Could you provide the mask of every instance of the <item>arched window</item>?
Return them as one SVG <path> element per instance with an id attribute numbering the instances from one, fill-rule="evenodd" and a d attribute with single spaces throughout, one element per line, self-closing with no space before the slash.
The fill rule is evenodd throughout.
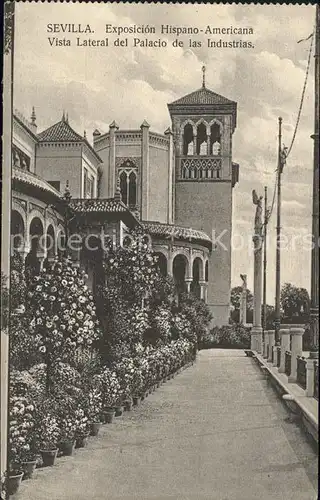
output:
<path id="1" fill-rule="evenodd" d="M 198 125 L 197 130 L 197 148 L 196 154 L 199 155 L 206 155 L 208 154 L 207 149 L 207 130 L 205 124 L 202 122 Z"/>
<path id="2" fill-rule="evenodd" d="M 14 210 L 12 211 L 11 220 L 11 232 L 13 247 L 18 250 L 19 249 L 23 249 L 25 241 L 24 240 L 25 235 L 24 234 L 24 222 L 22 217 L 18 211 Z"/>
<path id="3" fill-rule="evenodd" d="M 137 190 L 136 173 L 132 171 L 129 176 L 129 207 L 131 208 L 135 208 L 137 203 Z"/>
<path id="4" fill-rule="evenodd" d="M 46 241 L 47 257 L 48 259 L 56 257 L 55 256 L 55 234 L 53 226 L 50 224 L 47 230 Z"/>
<path id="5" fill-rule="evenodd" d="M 219 124 L 215 123 L 211 126 L 210 133 L 211 131 L 210 140 L 210 154 L 214 155 L 215 156 L 219 156 L 221 153 L 221 135 L 220 128 Z"/>
<path id="6" fill-rule="evenodd" d="M 183 135 L 183 155 L 188 155 L 188 156 L 196 154 L 193 150 L 193 129 L 192 125 L 189 123 L 185 125 Z"/>
<path id="7" fill-rule="evenodd" d="M 137 192 L 138 186 L 137 187 L 138 181 L 137 173 L 138 175 L 138 170 L 135 164 L 129 160 L 125 160 L 118 169 L 118 178 L 120 182 L 121 200 L 126 205 L 131 209 L 136 209 L 138 196 Z"/>
<path id="8" fill-rule="evenodd" d="M 120 175 L 120 183 L 121 199 L 123 203 L 127 205 L 128 201 L 128 197 L 127 180 L 127 173 L 124 171 L 122 171 Z"/>

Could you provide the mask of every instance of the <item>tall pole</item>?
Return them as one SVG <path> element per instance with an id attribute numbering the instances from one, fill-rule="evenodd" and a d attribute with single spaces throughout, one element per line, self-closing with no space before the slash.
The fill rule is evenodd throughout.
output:
<path id="1" fill-rule="evenodd" d="M 265 341 L 265 332 L 267 328 L 267 313 L 266 294 L 267 262 L 267 228 L 268 220 L 267 197 L 267 188 L 265 185 L 264 192 L 264 246 L 263 269 L 263 326 L 262 324 L 263 330 L 263 341 Z"/>
<path id="2" fill-rule="evenodd" d="M 280 318 L 280 263 L 281 265 L 280 257 L 281 235 L 281 186 L 282 164 L 281 146 L 282 140 L 282 119 L 283 118 L 279 117 L 278 122 L 278 155 L 277 178 L 277 215 L 276 238 L 276 280 L 275 303 L 275 340 L 278 344 L 280 340 L 279 336 L 280 326 L 281 319 Z"/>
<path id="3" fill-rule="evenodd" d="M 313 246 L 311 256 L 311 303 L 310 314 L 311 332 L 313 343 L 313 350 L 318 353 L 319 343 L 319 282 L 318 278 L 319 268 L 319 115 L 320 111 L 319 106 L 320 65 L 319 63 L 320 45 L 320 12 L 319 3 L 316 6 L 316 20 L 315 43 L 315 104 L 314 127 L 314 133 L 312 137 L 314 141 L 313 183 L 312 225 Z"/>

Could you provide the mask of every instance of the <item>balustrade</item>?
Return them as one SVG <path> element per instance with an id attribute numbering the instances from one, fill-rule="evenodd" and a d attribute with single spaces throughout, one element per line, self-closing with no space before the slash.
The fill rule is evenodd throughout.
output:
<path id="1" fill-rule="evenodd" d="M 313 395 L 318 401 L 319 399 L 319 392 L 318 394 L 319 388 L 319 374 L 318 367 L 319 369 L 318 362 L 316 361 L 314 361 L 314 391 Z"/>

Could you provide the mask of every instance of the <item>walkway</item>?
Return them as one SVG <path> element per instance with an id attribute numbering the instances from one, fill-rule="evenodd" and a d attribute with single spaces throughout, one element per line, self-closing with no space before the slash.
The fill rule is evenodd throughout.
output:
<path id="1" fill-rule="evenodd" d="M 17 499 L 26 500 L 194 500 L 316 500 L 317 457 L 301 431 L 296 425 L 286 421 L 286 410 L 252 359 L 245 356 L 242 350 L 210 350 L 199 352 L 197 363 L 163 385 L 137 408 L 121 417 L 113 425 L 104 425 L 99 438 L 91 438 L 88 447 L 82 450 L 76 450 L 75 457 L 61 457 L 54 468 L 38 469 L 33 480 L 23 482 Z"/>

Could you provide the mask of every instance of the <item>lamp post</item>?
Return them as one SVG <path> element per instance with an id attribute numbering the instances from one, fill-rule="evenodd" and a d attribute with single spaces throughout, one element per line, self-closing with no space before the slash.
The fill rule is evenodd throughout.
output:
<path id="1" fill-rule="evenodd" d="M 278 154 L 277 177 L 277 215 L 276 238 L 276 281 L 275 304 L 275 341 L 276 345 L 279 345 L 280 339 L 279 333 L 280 329 L 281 319 L 280 296 L 281 278 L 281 252 L 280 254 L 281 246 L 281 179 L 284 166 L 286 162 L 287 148 L 282 147 L 282 118 L 278 117 Z"/>
<path id="2" fill-rule="evenodd" d="M 314 127 L 314 134 L 311 136 L 314 141 L 313 168 L 313 187 L 312 210 L 312 239 L 313 243 L 311 255 L 311 296 L 310 319 L 311 334 L 313 345 L 311 351 L 313 357 L 318 357 L 319 339 L 319 281 L 318 277 L 319 269 L 319 115 L 320 111 L 319 106 L 320 67 L 319 63 L 320 43 L 320 9 L 318 3 L 316 6 L 316 21 L 315 44 L 315 104 Z"/>

